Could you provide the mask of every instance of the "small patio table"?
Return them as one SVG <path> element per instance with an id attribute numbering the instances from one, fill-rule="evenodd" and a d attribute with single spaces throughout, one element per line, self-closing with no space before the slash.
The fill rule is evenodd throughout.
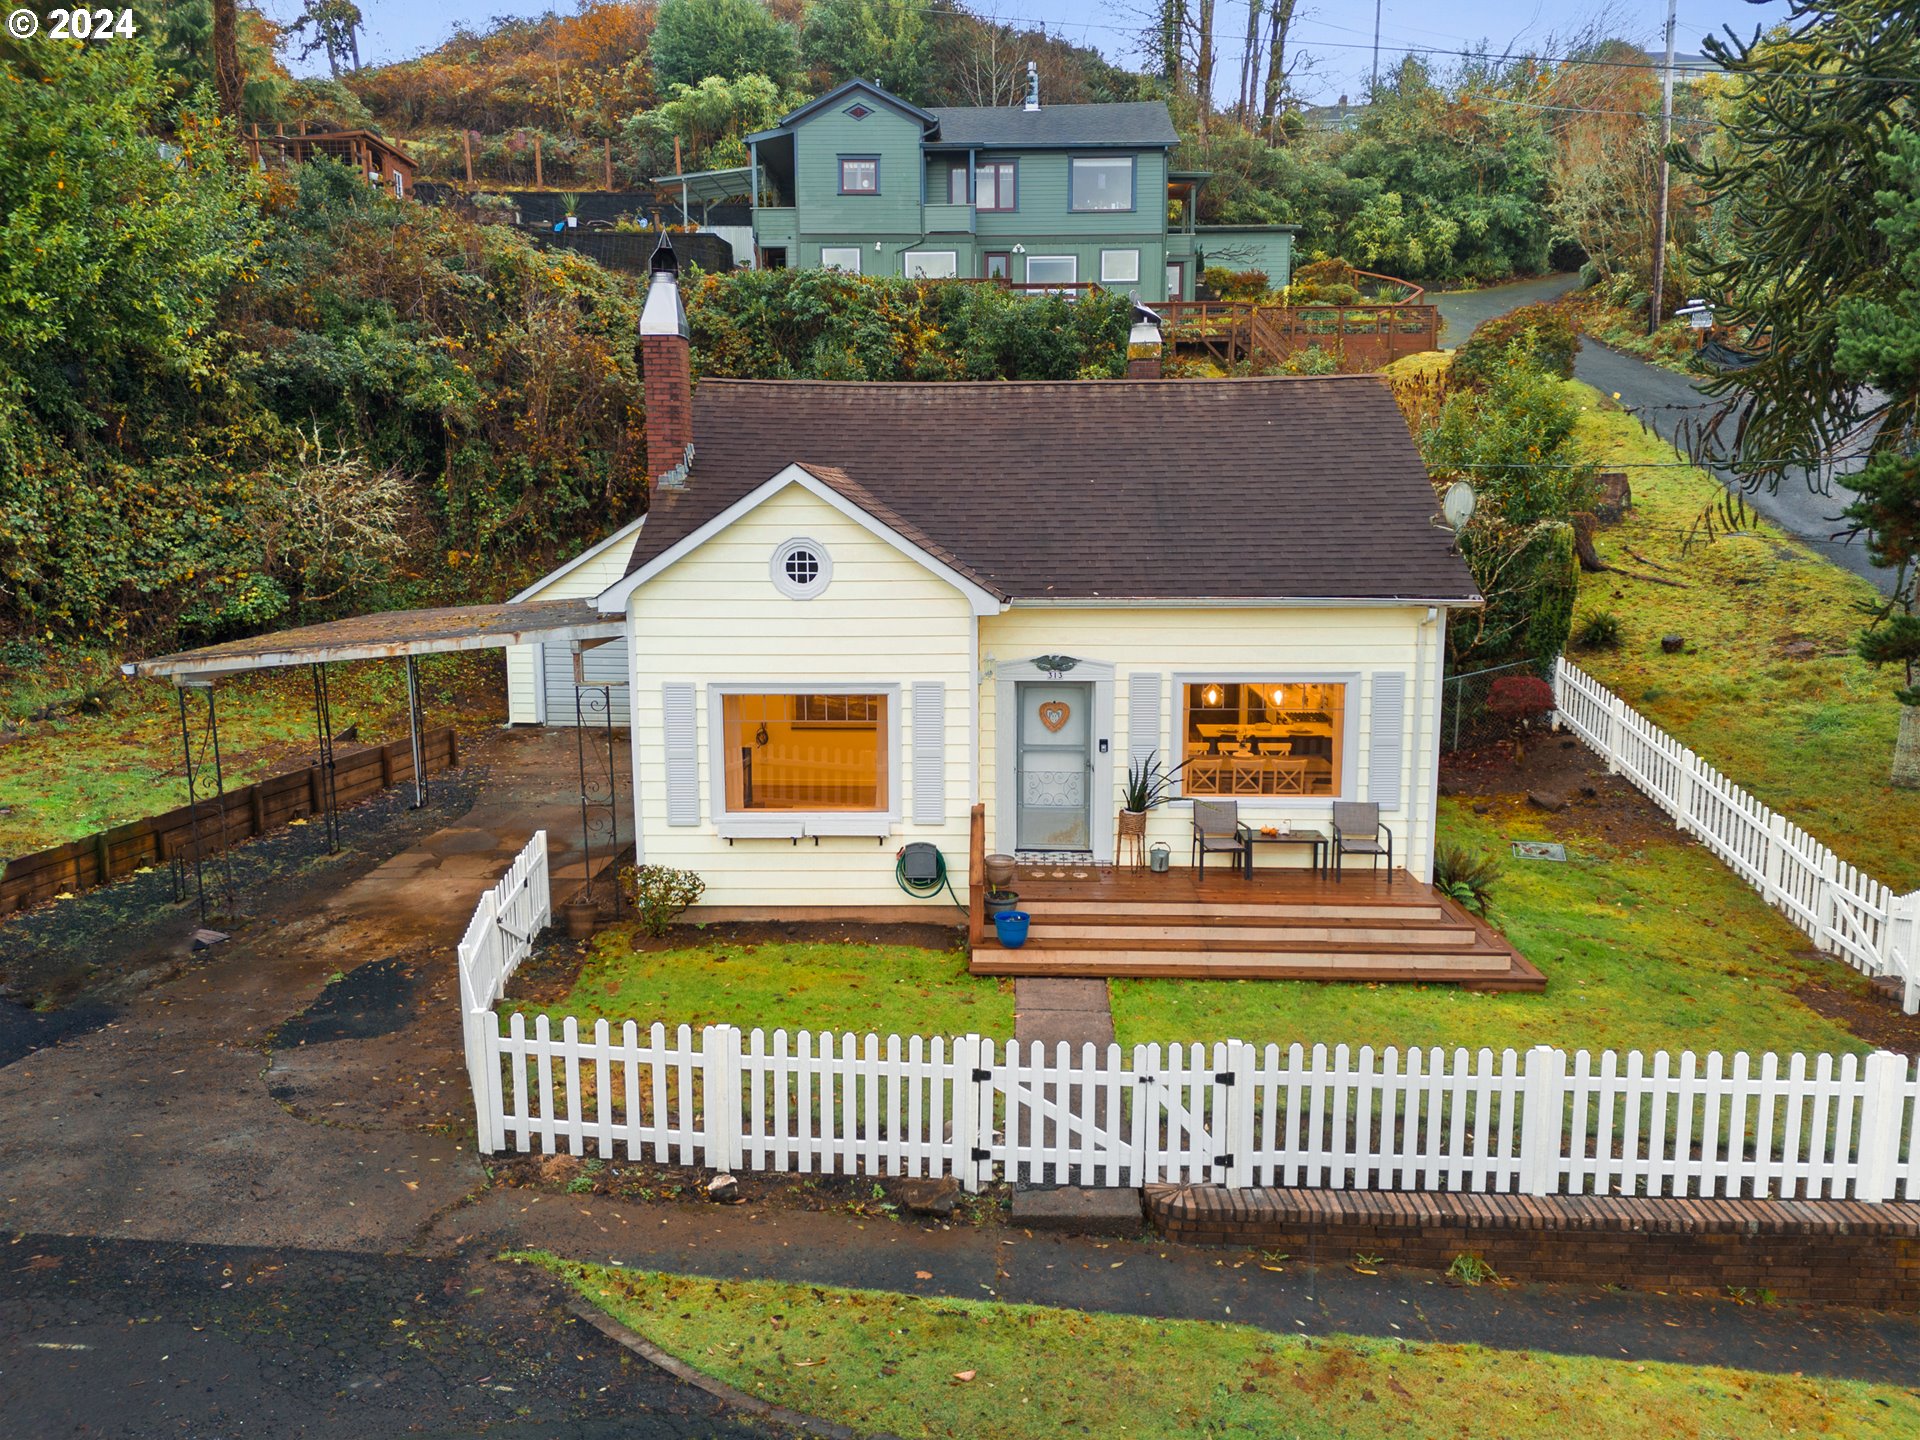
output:
<path id="1" fill-rule="evenodd" d="M 1244 878 L 1250 882 L 1253 877 L 1255 844 L 1301 844 L 1311 846 L 1311 863 L 1316 872 L 1324 869 L 1323 847 L 1328 846 L 1327 838 L 1315 831 L 1285 829 L 1269 834 L 1243 824 L 1240 828 L 1245 847 L 1243 855 Z"/>

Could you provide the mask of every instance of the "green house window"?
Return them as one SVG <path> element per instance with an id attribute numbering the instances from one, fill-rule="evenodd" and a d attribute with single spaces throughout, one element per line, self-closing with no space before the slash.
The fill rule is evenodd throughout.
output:
<path id="1" fill-rule="evenodd" d="M 848 195 L 877 195 L 879 191 L 878 175 L 879 171 L 879 158 L 875 156 L 840 156 L 839 160 L 840 178 L 839 194 Z"/>
<path id="2" fill-rule="evenodd" d="M 1075 157 L 1071 161 L 1070 210 L 1077 212 L 1131 211 L 1134 207 L 1134 158 L 1130 156 L 1113 157 Z"/>

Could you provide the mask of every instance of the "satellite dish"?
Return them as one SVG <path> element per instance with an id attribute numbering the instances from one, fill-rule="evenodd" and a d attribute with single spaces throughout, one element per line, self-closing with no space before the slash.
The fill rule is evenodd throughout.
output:
<path id="1" fill-rule="evenodd" d="M 1447 488 L 1442 500 L 1442 515 L 1448 527 L 1456 532 L 1462 530 L 1472 517 L 1476 507 L 1476 496 L 1471 486 L 1466 481 L 1455 481 Z"/>

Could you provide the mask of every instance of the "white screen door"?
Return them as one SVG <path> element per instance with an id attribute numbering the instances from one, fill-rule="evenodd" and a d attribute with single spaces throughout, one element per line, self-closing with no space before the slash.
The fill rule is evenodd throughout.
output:
<path id="1" fill-rule="evenodd" d="M 1018 735 L 1016 849 L 1030 851 L 1084 851 L 1090 849 L 1091 745 L 1092 684 L 1050 682 L 1017 682 Z"/>

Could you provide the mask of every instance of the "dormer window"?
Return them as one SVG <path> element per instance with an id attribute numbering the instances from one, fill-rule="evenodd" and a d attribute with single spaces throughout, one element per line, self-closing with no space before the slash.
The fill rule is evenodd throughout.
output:
<path id="1" fill-rule="evenodd" d="M 879 191 L 878 180 L 879 158 L 875 156 L 841 156 L 839 160 L 840 180 L 840 195 L 877 195 Z"/>

